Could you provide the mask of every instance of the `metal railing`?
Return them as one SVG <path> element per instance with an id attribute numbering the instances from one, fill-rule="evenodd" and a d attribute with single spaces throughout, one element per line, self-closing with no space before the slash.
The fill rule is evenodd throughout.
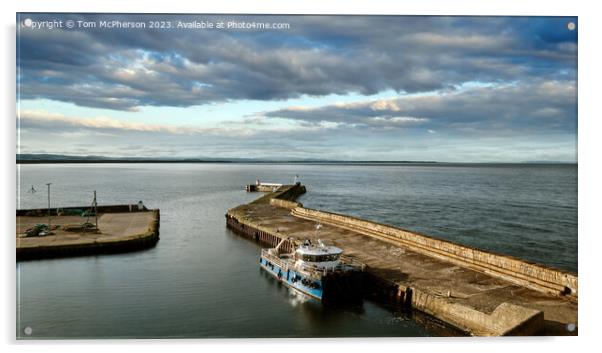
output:
<path id="1" fill-rule="evenodd" d="M 341 255 L 340 260 L 342 261 L 335 266 L 329 267 L 324 267 L 313 265 L 308 263 L 304 263 L 301 269 L 299 269 L 309 273 L 327 275 L 325 274 L 331 273 L 348 271 L 351 267 L 357 270 L 364 271 L 366 267 L 366 265 L 349 256 Z M 279 267 L 286 272 L 289 268 L 289 263 L 276 256 L 269 253 L 268 249 L 262 249 L 261 256 Z"/>
<path id="2" fill-rule="evenodd" d="M 366 265 L 363 263 L 350 256 L 342 254 L 339 259 L 344 263 L 350 266 L 355 267 L 363 271 L 366 269 Z"/>
<path id="3" fill-rule="evenodd" d="M 288 263 L 284 261 L 283 262 L 280 258 L 269 253 L 268 249 L 262 249 L 261 254 L 261 256 L 282 269 L 282 271 L 287 271 L 288 269 Z"/>

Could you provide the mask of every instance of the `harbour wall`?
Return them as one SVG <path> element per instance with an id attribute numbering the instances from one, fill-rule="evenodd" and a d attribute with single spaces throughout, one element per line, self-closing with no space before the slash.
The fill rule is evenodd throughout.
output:
<path id="1" fill-rule="evenodd" d="M 270 204 L 273 206 L 284 208 L 291 210 L 304 206 L 302 204 L 294 201 L 290 201 L 281 199 L 272 198 L 271 200 L 270 198 Z"/>
<path id="2" fill-rule="evenodd" d="M 578 294 L 578 277 L 571 273 L 529 262 L 509 256 L 497 254 L 443 240 L 374 222 L 339 214 L 301 207 L 294 207 L 291 212 L 294 216 L 328 224 L 351 230 L 411 249 L 416 252 L 478 271 L 523 286 L 539 291 L 559 295 L 567 295 L 577 298 Z"/>
<path id="3" fill-rule="evenodd" d="M 277 189 L 276 191 L 268 193 L 251 202 L 250 204 L 270 204 L 274 200 L 278 200 L 274 202 L 287 201 L 294 202 L 297 198 L 306 192 L 305 186 L 300 184 L 296 184 L 294 185 L 285 185 Z"/>
<path id="4" fill-rule="evenodd" d="M 229 210 L 226 216 L 227 226 L 235 232 L 269 247 L 273 247 L 286 237 L 278 228 L 262 226 L 262 222 L 256 222 L 253 216 L 245 216 L 248 206 L 255 204 L 264 204 L 288 210 L 292 216 L 349 230 L 375 238 L 421 254 L 505 280 L 543 293 L 572 298 L 577 301 L 578 278 L 574 274 L 536 264 L 509 256 L 497 254 L 416 233 L 382 224 L 348 216 L 306 208 L 294 200 L 306 191 L 304 187 L 296 186 L 285 186 L 277 192 L 265 195 L 248 205 Z M 548 324 L 542 311 L 507 302 L 503 302 L 490 312 L 484 312 L 456 302 L 438 294 L 423 290 L 419 287 L 394 282 L 372 271 L 368 265 L 363 295 L 379 301 L 393 304 L 400 308 L 417 309 L 471 335 L 532 335 L 541 332 Z M 296 248 L 296 244 L 286 239 L 284 246 L 287 252 Z M 261 213 L 270 211 L 263 207 Z"/>
<path id="5" fill-rule="evenodd" d="M 92 242 L 84 242 L 72 244 L 56 244 L 44 246 L 26 247 L 16 247 L 16 260 L 19 261 L 66 257 L 103 254 L 121 253 L 141 250 L 151 248 L 155 246 L 159 240 L 160 217 L 160 213 L 159 209 L 154 209 L 146 212 L 152 212 L 153 218 L 146 231 L 142 233 L 120 237 L 103 238 L 95 240 Z M 122 208 L 129 209 L 128 205 L 118 206 L 98 206 L 99 214 L 102 208 L 103 213 L 111 213 L 107 210 L 118 210 Z M 113 213 L 119 213 L 119 211 L 114 211 Z"/>
<path id="6" fill-rule="evenodd" d="M 276 246 L 285 236 L 269 229 L 256 224 L 250 221 L 246 221 L 243 217 L 235 217 L 232 213 L 230 209 L 226 215 L 227 227 L 231 229 L 240 235 L 264 245 L 272 247 Z M 303 206 L 303 204 L 293 201 L 306 192 L 305 186 L 300 184 L 294 185 L 287 185 L 280 187 L 277 191 L 269 193 L 251 202 L 251 204 L 268 204 L 272 206 L 290 209 Z M 287 239 L 282 246 L 284 251 L 291 252 L 295 249 L 297 244 Z"/>
<path id="7" fill-rule="evenodd" d="M 544 325 L 544 315 L 541 311 L 505 302 L 496 307 L 493 312 L 489 314 L 481 312 L 467 306 L 454 303 L 450 303 L 444 299 L 427 293 L 414 288 L 408 289 L 409 294 L 407 301 L 411 302 L 411 306 L 416 309 L 436 317 L 464 331 L 476 336 L 504 336 L 508 335 L 519 336 L 536 334 Z"/>
<path id="8" fill-rule="evenodd" d="M 47 216 L 49 211 L 51 216 L 56 216 L 62 213 L 91 210 L 92 206 L 89 205 L 85 206 L 78 206 L 60 207 L 31 209 L 22 209 L 16 210 L 16 216 Z M 138 207 L 138 204 L 127 204 L 125 205 L 98 205 L 96 208 L 99 213 L 116 213 L 137 212 L 150 211 L 146 206 Z"/>
<path id="9" fill-rule="evenodd" d="M 265 229 L 258 225 L 240 220 L 236 217 L 226 214 L 226 223 L 228 228 L 229 228 L 238 234 L 248 239 L 252 240 L 269 247 L 275 247 L 285 237 L 282 235 L 267 229 Z M 282 246 L 283 251 L 288 252 L 293 252 L 297 245 L 292 241 L 286 240 Z"/>

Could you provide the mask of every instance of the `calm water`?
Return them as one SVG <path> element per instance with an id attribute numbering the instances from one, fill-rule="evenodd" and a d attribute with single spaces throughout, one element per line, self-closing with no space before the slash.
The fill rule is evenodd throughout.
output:
<path id="1" fill-rule="evenodd" d="M 526 165 L 364 166 L 199 164 L 149 165 L 20 165 L 21 195 L 18 208 L 46 207 L 45 182 L 52 182 L 52 205 L 89 205 L 93 189 L 98 191 L 99 204 L 132 203 L 143 200 L 147 206 L 161 209 L 161 240 L 155 248 L 135 253 L 17 263 L 17 333 L 21 338 L 24 327 L 31 327 L 35 338 L 266 337 L 364 336 L 424 336 L 440 334 L 433 327 L 368 301 L 360 308 L 328 309 L 287 289 L 260 271 L 257 262 L 259 249 L 255 244 L 238 237 L 225 228 L 224 212 L 229 208 L 250 201 L 259 195 L 242 192 L 242 186 L 259 178 L 267 181 L 288 182 L 298 173 L 309 192 L 300 199 L 306 206 L 354 215 L 383 222 L 573 271 L 577 271 L 577 167 L 565 165 Z M 26 193 L 32 184 L 39 190 L 36 194 Z"/>

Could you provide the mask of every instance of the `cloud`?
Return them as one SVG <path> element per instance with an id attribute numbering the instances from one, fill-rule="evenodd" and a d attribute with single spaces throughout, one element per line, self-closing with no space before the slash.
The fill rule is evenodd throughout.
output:
<path id="1" fill-rule="evenodd" d="M 279 126 L 262 126 L 255 128 L 249 126 L 258 122 L 245 120 L 224 122 L 221 126 L 207 128 L 166 124 L 152 124 L 137 122 L 125 122 L 114 117 L 104 116 L 90 117 L 72 116 L 40 110 L 22 110 L 18 115 L 19 134 L 18 147 L 20 153 L 45 153 L 126 156 L 173 156 L 250 158 L 265 157 L 280 158 L 305 157 L 309 154 L 318 156 L 338 149 L 342 139 L 349 137 L 338 123 L 323 122 L 307 124 L 300 122 Z M 270 120 L 258 116 L 257 121 Z"/>
<path id="2" fill-rule="evenodd" d="M 575 161 L 575 140 L 573 135 L 562 133 L 552 136 L 543 136 L 527 131 L 506 136 L 502 134 L 481 134 L 468 138 L 448 136 L 446 132 L 432 134 L 426 126 L 431 123 L 431 119 L 418 122 L 414 125 L 391 128 L 375 126 L 368 128 L 348 123 L 327 121 L 310 122 L 296 121 L 286 126 L 252 129 L 242 120 L 238 126 L 234 123 L 214 129 L 205 129 L 164 124 L 124 123 L 108 116 L 98 118 L 70 116 L 44 111 L 22 111 L 20 115 L 20 134 L 18 149 L 21 153 L 48 153 L 90 155 L 160 157 L 274 158 L 309 158 L 363 160 L 426 160 L 449 161 L 516 161 L 549 159 Z"/>
<path id="3" fill-rule="evenodd" d="M 20 130 L 39 130 L 58 133 L 71 133 L 83 130 L 102 132 L 108 131 L 121 134 L 134 133 L 141 133 L 169 135 L 188 135 L 193 136 L 208 135 L 225 137 L 247 137 L 259 135 L 263 136 L 271 134 L 281 134 L 285 136 L 292 132 L 298 133 L 315 132 L 337 128 L 343 124 L 339 123 L 327 122 L 306 123 L 300 122 L 283 126 L 267 126 L 266 118 L 261 116 L 234 121 L 226 121 L 215 127 L 206 127 L 165 124 L 153 124 L 137 122 L 130 122 L 107 116 L 88 117 L 68 116 L 58 113 L 54 113 L 43 110 L 21 110 L 18 115 L 18 122 Z M 248 125 L 259 125 L 262 129 L 253 129 Z"/>
<path id="4" fill-rule="evenodd" d="M 520 80 L 574 80 L 576 73 L 576 33 L 566 30 L 567 18 L 469 17 L 268 16 L 182 15 L 162 18 L 186 21 L 208 19 L 215 21 L 222 20 L 290 22 L 290 30 L 268 31 L 118 30 L 93 29 L 43 31 L 20 28 L 18 34 L 20 99 L 46 98 L 88 107 L 135 111 L 144 106 L 168 106 L 181 107 L 239 100 L 283 100 L 305 96 L 345 95 L 351 93 L 369 95 L 388 90 L 404 93 L 425 92 L 456 87 L 466 82 L 508 82 Z M 62 16 L 78 20 L 120 19 L 129 20 L 147 20 L 153 18 L 130 15 L 83 14 Z M 34 20 L 45 20 L 50 15 L 28 14 Z"/>
<path id="5" fill-rule="evenodd" d="M 73 116 L 60 111 L 26 110 L 20 112 L 20 147 L 29 152 L 109 154 L 244 157 L 310 157 L 315 158 L 465 161 L 570 160 L 575 158 L 577 31 L 567 31 L 566 23 L 577 18 L 538 17 L 319 16 L 161 15 L 161 19 L 289 22 L 291 29 L 274 31 L 242 30 L 128 30 L 112 29 L 32 30 L 18 27 L 18 100 L 30 100 L 23 106 L 38 107 L 36 99 L 51 100 L 39 107 L 69 106 L 54 103 L 65 102 L 93 109 L 68 108 Z M 223 103 L 236 103 L 205 122 L 203 113 L 193 125 L 177 125 L 173 114 L 191 111 L 151 108 L 208 105 L 216 112 Z M 149 20 L 160 16 L 97 14 L 23 14 L 35 20 L 53 19 L 94 20 L 104 19 Z M 158 111 L 171 111 L 159 124 L 144 122 L 144 112 L 152 112 L 156 118 Z M 330 103 L 335 95 L 341 95 L 342 103 Z M 267 109 L 255 101 L 270 101 Z"/>
<path id="6" fill-rule="evenodd" d="M 401 127 L 417 125 L 424 123 L 430 120 L 425 118 L 409 117 L 406 116 L 402 117 L 389 117 L 377 116 L 375 117 L 370 117 L 363 121 L 363 125 L 367 125 L 389 127 Z"/>
<path id="7" fill-rule="evenodd" d="M 107 130 L 125 132 L 159 133 L 179 135 L 218 134 L 222 134 L 226 133 L 231 136 L 238 135 L 247 135 L 252 132 L 243 129 L 229 128 L 204 128 L 188 126 L 182 126 L 163 124 L 152 124 L 136 122 L 129 122 L 110 117 L 103 116 L 93 117 L 80 117 L 66 116 L 62 114 L 49 112 L 42 110 L 22 110 L 18 116 L 18 121 L 21 129 L 31 129 L 59 131 L 66 132 L 76 130 Z"/>
<path id="8" fill-rule="evenodd" d="M 332 122 L 356 126 L 360 128 L 404 128 L 412 126 L 439 132 L 488 135 L 505 133 L 522 134 L 526 132 L 547 134 L 551 132 L 576 133 L 576 88 L 574 82 L 558 81 L 542 81 L 533 83 L 507 84 L 469 88 L 461 90 L 449 90 L 423 95 L 400 96 L 395 98 L 361 101 L 308 108 L 294 107 L 265 112 L 264 117 L 296 120 L 307 123 L 318 122 Z"/>

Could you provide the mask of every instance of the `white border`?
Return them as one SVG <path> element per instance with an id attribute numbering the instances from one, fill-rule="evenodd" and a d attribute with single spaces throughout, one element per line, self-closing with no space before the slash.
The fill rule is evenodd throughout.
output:
<path id="1" fill-rule="evenodd" d="M 597 163 L 601 161 L 599 138 L 601 113 L 600 102 L 600 48 L 601 19 L 594 2 L 562 1 L 553 0 L 543 1 L 492 0 L 486 1 L 454 0 L 428 0 L 399 2 L 376 0 L 365 1 L 337 0 L 300 0 L 293 2 L 278 0 L 248 1 L 239 0 L 213 2 L 182 0 L 172 0 L 161 2 L 110 0 L 83 3 L 66 0 L 21 0 L 17 3 L 4 1 L 2 5 L 2 70 L 4 81 L 1 97 L 4 109 L 2 136 L 2 202 L 0 207 L 3 229 L 3 269 L 1 273 L 3 286 L 1 330 L 4 344 L 9 351 L 27 351 L 38 349 L 48 352 L 79 352 L 84 349 L 95 353 L 114 348 L 152 352 L 160 352 L 174 348 L 186 352 L 243 350 L 247 352 L 283 351 L 290 352 L 327 351 L 380 352 L 425 350 L 429 351 L 498 352 L 520 349 L 553 352 L 573 352 L 595 347 L 600 310 L 596 298 L 600 291 L 597 254 L 600 243 L 596 220 L 599 209 L 601 175 Z M 579 324 L 580 336 L 576 338 L 438 338 L 284 340 L 280 339 L 242 340 L 172 340 L 15 342 L 15 287 L 14 242 L 15 176 L 15 103 L 15 15 L 16 11 L 25 12 L 116 12 L 193 13 L 356 14 L 455 15 L 534 15 L 579 16 L 579 255 L 580 297 Z"/>

